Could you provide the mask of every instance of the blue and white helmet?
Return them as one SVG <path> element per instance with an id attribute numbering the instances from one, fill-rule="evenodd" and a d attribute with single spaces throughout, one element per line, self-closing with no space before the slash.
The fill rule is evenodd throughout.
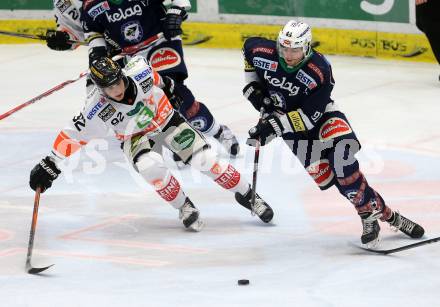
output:
<path id="1" fill-rule="evenodd" d="M 279 33 L 277 41 L 277 46 L 280 57 L 282 57 L 281 50 L 283 48 L 303 48 L 303 52 L 305 57 L 309 56 L 311 52 L 311 46 L 312 36 L 311 27 L 307 24 L 303 22 L 298 22 L 294 20 L 290 20 L 283 28 Z"/>

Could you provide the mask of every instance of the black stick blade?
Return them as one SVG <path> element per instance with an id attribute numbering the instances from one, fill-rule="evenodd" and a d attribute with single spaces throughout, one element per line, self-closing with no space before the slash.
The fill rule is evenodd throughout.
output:
<path id="1" fill-rule="evenodd" d="M 30 265 L 26 267 L 27 272 L 30 274 L 38 274 L 48 269 L 53 266 L 55 265 L 53 264 L 45 267 L 40 268 L 36 268 L 30 266 Z"/>

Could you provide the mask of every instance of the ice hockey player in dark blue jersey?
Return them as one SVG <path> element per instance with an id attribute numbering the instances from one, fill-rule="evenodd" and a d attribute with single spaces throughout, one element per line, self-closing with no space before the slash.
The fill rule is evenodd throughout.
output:
<path id="1" fill-rule="evenodd" d="M 340 111 L 331 98 L 331 93 L 335 83 L 330 64 L 323 55 L 311 48 L 312 35 L 310 26 L 305 23 L 291 20 L 282 28 L 276 42 L 259 37 L 253 37 L 246 40 L 243 49 L 245 61 L 245 73 L 246 85 L 243 90 L 243 94 L 259 112 L 263 108 L 263 115 L 256 126 L 250 129 L 248 143 L 253 146 L 258 139 L 263 146 L 276 137 L 282 137 L 286 143 L 321 189 L 325 190 L 335 185 L 341 194 L 353 204 L 361 218 L 363 229 L 361 240 L 363 244 L 374 246 L 378 244 L 380 227 L 378 220 L 388 222 L 394 229 L 398 229 L 412 238 L 421 238 L 425 232 L 421 226 L 389 208 L 377 191 L 370 186 L 359 168 L 359 164 L 354 155 L 360 150 L 360 144 L 352 128 L 344 114 Z"/>
<path id="2" fill-rule="evenodd" d="M 189 0 L 171 0 L 171 5 L 167 8 L 163 5 L 164 0 L 84 0 L 82 10 L 81 18 L 86 39 L 89 43 L 89 59 L 90 63 L 95 59 L 107 56 L 109 51 L 135 49 L 140 46 L 149 38 L 162 32 L 165 37 L 149 45 L 135 54 L 146 57 L 156 71 L 163 77 L 170 77 L 166 80 L 174 81 L 175 91 L 182 97 L 183 102 L 180 106 L 176 106 L 181 114 L 198 130 L 207 135 L 212 136 L 218 140 L 233 157 L 239 153 L 239 143 L 228 127 L 217 122 L 205 104 L 196 100 L 192 92 L 183 84 L 188 75 L 183 53 L 181 36 L 182 32 L 181 25 L 183 21 L 187 19 L 187 12 L 191 7 Z"/>

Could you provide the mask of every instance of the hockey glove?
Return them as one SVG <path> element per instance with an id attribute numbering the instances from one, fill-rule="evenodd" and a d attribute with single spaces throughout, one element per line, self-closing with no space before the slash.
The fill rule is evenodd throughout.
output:
<path id="1" fill-rule="evenodd" d="M 262 147 L 275 138 L 281 136 L 283 131 L 283 127 L 279 119 L 273 115 L 268 115 L 265 119 L 261 119 L 257 125 L 251 128 L 248 132 L 250 136 L 246 143 L 251 146 L 255 146 L 258 139 Z"/>
<path id="2" fill-rule="evenodd" d="M 168 40 L 183 33 L 181 26 L 182 22 L 187 19 L 188 15 L 186 11 L 182 8 L 177 6 L 171 6 L 167 11 L 163 26 L 163 31 L 164 37 Z"/>
<path id="3" fill-rule="evenodd" d="M 30 179 L 29 183 L 31 188 L 35 191 L 39 187 L 41 188 L 41 192 L 43 192 L 52 186 L 52 182 L 56 179 L 61 172 L 50 157 L 46 157 L 40 161 L 32 170 L 30 174 Z"/>
<path id="4" fill-rule="evenodd" d="M 51 49 L 58 51 L 63 51 L 68 50 L 72 48 L 72 44 L 68 42 L 70 38 L 68 34 L 66 33 L 67 32 L 48 29 L 46 33 L 46 36 L 47 46 Z"/>
<path id="5" fill-rule="evenodd" d="M 263 88 L 261 84 L 255 81 L 253 81 L 245 86 L 243 90 L 243 94 L 251 103 L 257 111 L 261 111 L 260 110 L 263 106 L 266 113 L 270 113 L 274 111 L 274 108 L 272 99 L 265 94 Z"/>
<path id="6" fill-rule="evenodd" d="M 181 96 L 176 92 L 175 84 L 174 80 L 167 76 L 163 76 L 162 79 L 164 86 L 162 89 L 168 98 L 174 109 L 179 110 L 183 102 L 183 100 Z"/>

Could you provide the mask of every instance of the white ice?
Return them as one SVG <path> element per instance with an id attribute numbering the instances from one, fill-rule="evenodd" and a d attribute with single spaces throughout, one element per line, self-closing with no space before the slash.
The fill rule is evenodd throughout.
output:
<path id="1" fill-rule="evenodd" d="M 82 107 L 85 94 L 85 82 L 81 80 L 0 121 L 0 306 L 70 306 L 74 307 L 103 306 L 254 306 L 439 306 L 440 268 L 438 243 L 389 256 L 368 255 L 352 245 L 360 243 L 361 223 L 352 205 L 333 189 L 322 193 L 281 142 L 276 141 L 262 148 L 258 190 L 275 210 L 274 222 L 267 226 L 236 203 L 232 195 L 195 172 L 173 170 L 187 193 L 199 208 L 207 225 L 201 233 L 186 232 L 178 219 L 178 212 L 166 204 L 127 167 L 117 143 L 109 138 L 93 143 L 65 165 L 64 173 L 42 197 L 32 260 L 34 266 L 55 265 L 42 276 L 26 275 L 24 268 L 33 204 L 33 193 L 28 186 L 29 172 L 36 163 L 47 154 L 58 131 Z M 363 145 L 359 159 L 370 184 L 379 191 L 391 207 L 422 224 L 426 230 L 425 239 L 440 235 L 440 147 L 439 143 L 440 85 L 437 80 L 440 71 L 437 65 L 350 57 L 330 56 L 336 82 L 333 97 L 349 119 Z M 190 73 L 188 84 L 198 99 L 206 103 L 219 121 L 226 124 L 239 135 L 243 154 L 233 162 L 250 182 L 252 176 L 253 150 L 244 144 L 247 131 L 257 120 L 258 115 L 241 95 L 243 83 L 241 54 L 239 50 L 212 50 L 186 48 L 186 59 Z M 87 66 L 86 50 L 54 52 L 41 45 L 1 45 L 1 76 L 0 115 L 65 80 L 76 78 Z M 414 241 L 382 224 L 382 248 L 391 248 Z M 250 286 L 237 286 L 237 279 L 250 279 Z"/>

